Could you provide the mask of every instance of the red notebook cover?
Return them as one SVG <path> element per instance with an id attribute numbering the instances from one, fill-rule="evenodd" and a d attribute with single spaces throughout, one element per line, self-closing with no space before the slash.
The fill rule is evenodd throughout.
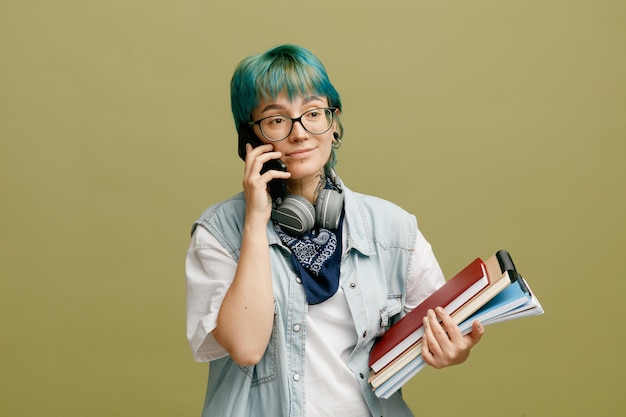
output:
<path id="1" fill-rule="evenodd" d="M 449 305 L 462 295 L 464 299 L 454 306 L 454 310 L 457 309 L 488 285 L 488 275 L 484 262 L 479 258 L 477 258 L 427 298 L 414 309 L 387 330 L 375 343 L 370 353 L 369 363 L 371 367 L 401 342 L 421 327 L 428 310 L 433 309 L 440 306 L 447 310 Z M 448 311 L 450 315 L 454 311 Z"/>

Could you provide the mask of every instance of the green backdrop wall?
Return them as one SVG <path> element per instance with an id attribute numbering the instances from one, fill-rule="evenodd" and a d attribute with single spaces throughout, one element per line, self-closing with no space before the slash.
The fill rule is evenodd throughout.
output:
<path id="1" fill-rule="evenodd" d="M 203 400 L 207 366 L 193 362 L 184 334 L 184 260 L 191 224 L 204 207 L 239 191 L 242 172 L 229 107 L 228 84 L 235 65 L 245 56 L 285 42 L 305 45 L 323 60 L 344 101 L 345 136 L 337 171 L 352 189 L 388 198 L 414 213 L 449 277 L 477 256 L 488 257 L 500 248 L 507 248 L 545 307 L 546 315 L 488 327 L 485 338 L 462 367 L 423 371 L 403 391 L 417 416 L 613 416 L 626 406 L 623 320 L 626 156 L 625 3 L 621 1 L 340 1 L 293 2 L 125 1 L 3 1 L 0 5 L 0 351 L 0 414 L 4 416 L 198 416 Z"/>

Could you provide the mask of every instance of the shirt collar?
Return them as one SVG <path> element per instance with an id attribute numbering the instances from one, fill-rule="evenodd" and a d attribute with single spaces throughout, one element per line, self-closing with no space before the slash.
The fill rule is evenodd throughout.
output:
<path id="1" fill-rule="evenodd" d="M 354 248 L 366 256 L 371 256 L 375 254 L 374 243 L 371 233 L 372 228 L 370 223 L 371 218 L 365 209 L 360 199 L 358 198 L 359 194 L 352 191 L 344 185 L 343 187 L 345 212 L 345 224 L 344 233 L 347 233 L 347 250 Z"/>

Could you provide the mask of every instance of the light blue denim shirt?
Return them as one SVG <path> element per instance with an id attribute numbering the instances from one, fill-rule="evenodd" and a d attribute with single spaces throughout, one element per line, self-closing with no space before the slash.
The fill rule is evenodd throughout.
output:
<path id="1" fill-rule="evenodd" d="M 418 232 L 415 218 L 397 206 L 385 200 L 356 193 L 345 187 L 345 216 L 344 231 L 347 235 L 347 243 L 341 263 L 341 283 L 359 337 L 357 343 L 348 359 L 347 364 L 361 384 L 365 399 L 373 417 L 407 417 L 413 415 L 398 392 L 386 400 L 376 398 L 367 380 L 369 371 L 368 360 L 370 350 L 376 338 L 399 318 L 405 301 L 405 289 L 411 256 Z M 306 415 L 304 373 L 307 303 L 301 281 L 292 268 L 290 251 L 281 243 L 270 222 L 267 229 L 269 241 L 275 303 L 275 311 L 273 331 L 265 354 L 256 366 L 240 367 L 228 356 L 211 361 L 206 397 L 203 412 L 203 417 L 297 417 Z M 193 226 L 201 225 L 215 236 L 236 262 L 239 257 L 245 210 L 245 201 L 242 193 L 228 200 L 208 208 Z"/>

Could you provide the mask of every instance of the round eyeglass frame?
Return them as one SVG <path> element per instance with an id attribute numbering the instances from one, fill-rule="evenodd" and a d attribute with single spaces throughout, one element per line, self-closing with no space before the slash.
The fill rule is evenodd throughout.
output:
<path id="1" fill-rule="evenodd" d="M 299 122 L 306 132 L 315 135 L 319 135 L 325 133 L 332 127 L 337 107 L 329 107 L 325 108 L 317 108 L 309 110 L 305 112 L 296 118 L 292 118 L 288 116 L 280 114 L 281 115 L 273 115 L 261 118 L 255 121 L 247 122 L 252 127 L 257 124 L 261 133 L 265 139 L 271 142 L 279 142 L 285 140 L 291 134 L 295 122 Z M 263 131 L 261 124 L 264 120 L 274 117 L 278 117 L 279 116 L 291 120 L 291 124 L 290 128 L 288 132 L 283 138 L 279 139 L 272 139 L 267 136 Z M 303 124 L 301 119 L 308 113 L 315 111 L 330 111 L 330 119 L 328 127 L 324 130 L 320 132 L 312 132 Z"/>

